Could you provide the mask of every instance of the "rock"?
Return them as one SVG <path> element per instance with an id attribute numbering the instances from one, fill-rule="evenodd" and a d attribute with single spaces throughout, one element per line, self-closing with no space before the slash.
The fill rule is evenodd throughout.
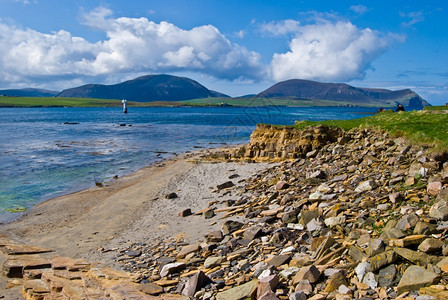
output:
<path id="1" fill-rule="evenodd" d="M 319 231 L 322 230 L 323 226 L 323 223 L 317 218 L 313 219 L 306 225 L 307 230 L 311 232 L 315 231 Z"/>
<path id="2" fill-rule="evenodd" d="M 210 219 L 215 216 L 214 210 L 210 209 L 206 209 L 208 210 L 203 211 L 202 216 L 203 214 L 204 219 Z"/>
<path id="3" fill-rule="evenodd" d="M 233 221 L 229 220 L 222 224 L 222 230 L 225 235 L 227 235 L 241 229 L 244 224 L 237 221 Z"/>
<path id="4" fill-rule="evenodd" d="M 183 247 L 179 253 L 178 253 L 176 257 L 179 258 L 183 258 L 189 254 L 191 253 L 198 252 L 200 248 L 200 246 L 198 243 L 194 243 L 194 244 L 187 245 Z"/>
<path id="5" fill-rule="evenodd" d="M 291 210 L 293 211 L 288 211 L 283 213 L 282 218 L 282 222 L 287 224 L 290 223 L 297 223 L 297 216 L 298 212 L 295 210 Z"/>
<path id="6" fill-rule="evenodd" d="M 373 256 L 367 260 L 370 264 L 370 272 L 374 272 L 387 265 L 391 264 L 396 261 L 398 257 L 395 251 L 390 250 L 374 256 Z"/>
<path id="7" fill-rule="evenodd" d="M 346 222 L 346 217 L 344 216 L 338 216 L 336 217 L 330 217 L 325 219 L 324 221 L 325 225 L 331 228 L 332 227 L 336 227 L 334 226 L 345 224 Z"/>
<path id="8" fill-rule="evenodd" d="M 138 286 L 138 290 L 146 294 L 153 295 L 158 295 L 164 292 L 162 287 L 150 282 L 151 283 L 141 284 Z"/>
<path id="9" fill-rule="evenodd" d="M 304 292 L 298 291 L 300 292 L 295 292 L 290 294 L 289 296 L 289 300 L 304 300 L 308 299 L 308 298 Z"/>
<path id="10" fill-rule="evenodd" d="M 295 285 L 302 280 L 306 279 L 307 280 L 311 283 L 313 283 L 317 282 L 321 274 L 321 272 L 313 265 L 310 266 L 301 268 L 294 277 L 292 281 L 292 285 Z"/>
<path id="11" fill-rule="evenodd" d="M 219 265 L 224 261 L 224 257 L 220 256 L 218 257 L 207 257 L 207 258 L 204 263 L 204 267 L 207 268 L 212 268 Z"/>
<path id="12" fill-rule="evenodd" d="M 39 256 L 33 255 L 21 255 L 19 256 L 11 256 L 6 259 L 3 265 L 3 272 L 7 277 L 12 278 L 23 278 L 23 271 L 27 269 L 35 269 L 50 268 L 51 266 L 50 261 Z"/>
<path id="13" fill-rule="evenodd" d="M 276 184 L 275 189 L 278 190 L 283 190 L 288 188 L 289 186 L 289 184 L 283 181 L 280 181 Z"/>
<path id="14" fill-rule="evenodd" d="M 364 277 L 362 282 L 368 285 L 371 289 L 375 289 L 378 285 L 377 281 L 376 280 L 375 275 L 371 272 L 367 272 Z"/>
<path id="15" fill-rule="evenodd" d="M 259 299 L 264 295 L 270 292 L 271 293 L 273 292 L 279 283 L 279 279 L 277 275 L 269 275 L 258 280 L 257 295 L 257 299 Z"/>
<path id="16" fill-rule="evenodd" d="M 283 254 L 285 255 L 277 255 L 273 257 L 267 262 L 269 266 L 279 267 L 280 266 L 287 263 L 291 258 L 291 255 L 287 254 Z"/>
<path id="17" fill-rule="evenodd" d="M 433 234 L 438 232 L 435 225 L 425 222 L 420 221 L 415 225 L 414 230 L 414 235 L 426 235 Z"/>
<path id="18" fill-rule="evenodd" d="M 327 176 L 325 172 L 321 170 L 318 170 L 314 172 L 309 176 L 309 178 L 324 179 L 327 177 Z"/>
<path id="19" fill-rule="evenodd" d="M 235 186 L 233 185 L 235 184 L 231 181 L 227 181 L 227 182 L 217 185 L 217 189 L 220 190 L 221 190 Z"/>
<path id="20" fill-rule="evenodd" d="M 380 287 L 389 287 L 393 285 L 397 274 L 397 270 L 395 265 L 391 264 L 391 265 L 381 269 L 378 274 L 378 283 Z"/>
<path id="21" fill-rule="evenodd" d="M 54 250 L 28 245 L 13 244 L 9 244 L 2 247 L 0 248 L 5 254 L 12 255 L 37 254 L 51 252 Z"/>
<path id="22" fill-rule="evenodd" d="M 187 282 L 184 289 L 183 288 L 182 294 L 189 297 L 193 297 L 197 291 L 198 291 L 203 287 L 208 284 L 212 282 L 212 281 L 204 272 L 200 271 L 195 274 L 195 275 L 191 276 L 189 280 Z"/>
<path id="23" fill-rule="evenodd" d="M 448 257 L 446 257 L 441 260 L 441 261 L 437 263 L 437 267 L 441 269 L 444 272 L 448 272 Z"/>
<path id="24" fill-rule="evenodd" d="M 160 273 L 160 276 L 163 277 L 167 276 L 169 274 L 175 273 L 180 271 L 186 268 L 186 264 L 184 263 L 168 263 L 170 264 L 166 264 L 162 269 Z"/>
<path id="25" fill-rule="evenodd" d="M 432 253 L 436 252 L 441 251 L 444 244 L 442 241 L 434 238 L 429 238 L 427 239 L 426 239 L 419 245 L 418 250 L 425 253 Z"/>
<path id="26" fill-rule="evenodd" d="M 429 264 L 437 264 L 441 259 L 437 258 L 439 257 L 429 255 L 421 252 L 414 251 L 409 249 L 396 247 L 397 248 L 393 248 L 395 253 L 402 257 L 403 258 L 415 264 L 418 264 L 422 266 L 426 266 Z"/>
<path id="27" fill-rule="evenodd" d="M 341 285 L 338 289 L 338 293 L 346 295 L 348 295 L 352 293 L 352 290 L 346 286 L 345 285 Z"/>
<path id="28" fill-rule="evenodd" d="M 355 269 L 355 272 L 357 276 L 359 281 L 362 282 L 363 279 L 365 274 L 370 271 L 370 263 L 368 262 L 361 262 L 363 263 L 359 263 Z"/>
<path id="29" fill-rule="evenodd" d="M 239 286 L 237 286 L 219 293 L 216 295 L 216 299 L 219 300 L 231 300 L 250 299 L 254 299 L 255 297 L 256 292 L 257 288 L 257 282 L 258 281 L 254 280 Z"/>
<path id="30" fill-rule="evenodd" d="M 244 232 L 243 237 L 243 238 L 251 241 L 257 237 L 262 234 L 263 231 L 261 227 L 257 226 L 252 226 Z"/>
<path id="31" fill-rule="evenodd" d="M 325 293 L 331 293 L 338 290 L 341 285 L 345 285 L 348 286 L 347 280 L 346 279 L 342 272 L 337 272 L 332 276 L 330 277 L 324 290 Z"/>
<path id="32" fill-rule="evenodd" d="M 396 228 L 405 231 L 411 229 L 416 225 L 419 220 L 419 217 L 415 214 L 410 214 L 405 216 L 404 216 L 400 219 L 395 227 Z"/>
<path id="33" fill-rule="evenodd" d="M 444 221 L 448 220 L 448 201 L 444 200 L 441 200 L 437 202 L 430 208 L 429 213 L 429 215 L 430 217 Z"/>
<path id="34" fill-rule="evenodd" d="M 391 228 L 389 229 L 385 229 L 381 235 L 380 234 L 380 239 L 385 240 L 383 241 L 388 241 L 392 239 L 400 239 L 404 237 L 405 237 L 405 233 L 400 229 L 396 228 Z"/>
<path id="35" fill-rule="evenodd" d="M 126 251 L 125 254 L 130 257 L 137 257 L 141 255 L 142 254 L 141 250 L 128 250 L 130 251 Z"/>
<path id="36" fill-rule="evenodd" d="M 275 293 L 271 291 L 270 291 L 257 298 L 257 300 L 279 300 L 279 299 Z"/>
<path id="37" fill-rule="evenodd" d="M 438 195 L 441 190 L 442 190 L 443 184 L 440 182 L 432 182 L 428 184 L 427 188 L 427 192 L 430 196 L 434 196 Z"/>
<path id="38" fill-rule="evenodd" d="M 377 186 L 376 182 L 373 180 L 368 180 L 359 184 L 357 188 L 356 187 L 355 192 L 361 193 L 362 192 L 370 191 L 374 190 Z"/>
<path id="39" fill-rule="evenodd" d="M 166 199 L 173 199 L 178 198 L 178 197 L 177 193 L 173 192 L 170 193 L 165 196 Z"/>
<path id="40" fill-rule="evenodd" d="M 429 286 L 438 282 L 438 278 L 437 274 L 426 270 L 421 267 L 417 266 L 409 266 L 406 270 L 401 279 L 397 287 L 399 294 L 409 291 L 418 290 L 419 288 Z"/>
<path id="41" fill-rule="evenodd" d="M 374 239 L 370 241 L 367 248 L 366 247 L 366 252 L 369 256 L 373 256 L 381 253 L 384 252 L 385 248 L 385 244 L 384 244 L 383 240 L 379 239 Z"/>
<path id="42" fill-rule="evenodd" d="M 305 279 L 300 281 L 299 281 L 295 288 L 295 291 L 298 292 L 302 291 L 306 293 L 307 294 L 309 294 L 313 292 L 313 287 L 309 280 Z"/>
<path id="43" fill-rule="evenodd" d="M 324 194 L 318 191 L 315 192 L 311 194 L 310 193 L 309 199 L 314 200 L 318 200 L 323 199 L 321 198 L 325 195 Z"/>
<path id="44" fill-rule="evenodd" d="M 295 267 L 291 267 L 289 268 L 284 270 L 279 273 L 280 277 L 284 278 L 288 280 L 292 278 L 300 269 L 301 268 Z"/>
<path id="45" fill-rule="evenodd" d="M 192 215 L 192 212 L 190 208 L 189 208 L 187 209 L 186 209 L 180 212 L 179 215 L 181 217 L 186 217 Z"/>
<path id="46" fill-rule="evenodd" d="M 424 235 L 410 235 L 412 236 L 407 236 L 401 239 L 391 239 L 389 242 L 389 246 L 392 247 L 408 247 L 413 245 L 417 245 L 423 242 L 427 237 Z"/>
<path id="47" fill-rule="evenodd" d="M 223 233 L 220 230 L 216 231 L 210 232 L 206 234 L 206 238 L 208 242 L 221 242 L 223 239 Z"/>

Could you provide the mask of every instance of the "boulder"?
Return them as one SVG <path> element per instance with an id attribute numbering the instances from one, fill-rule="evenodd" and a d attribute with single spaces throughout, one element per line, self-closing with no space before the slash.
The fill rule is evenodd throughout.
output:
<path id="1" fill-rule="evenodd" d="M 430 286 L 438 282 L 438 275 L 421 267 L 417 266 L 409 266 L 406 270 L 401 279 L 397 287 L 399 294 L 409 291 L 417 290 L 422 287 Z"/>

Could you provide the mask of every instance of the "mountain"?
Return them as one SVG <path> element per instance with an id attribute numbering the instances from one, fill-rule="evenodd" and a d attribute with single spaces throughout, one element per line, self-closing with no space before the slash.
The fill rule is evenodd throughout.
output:
<path id="1" fill-rule="evenodd" d="M 192 79 L 168 75 L 148 75 L 117 84 L 111 85 L 90 84 L 65 90 L 58 94 L 57 97 L 101 98 L 104 99 L 126 99 L 132 101 L 142 102 L 163 101 L 180 101 L 200 98 L 219 97 L 230 97 L 214 91 L 209 90 L 205 87 Z"/>
<path id="2" fill-rule="evenodd" d="M 387 106 L 385 107 L 395 106 L 402 103 L 405 107 L 412 109 L 421 109 L 430 104 L 410 89 L 406 89 L 394 91 L 383 89 L 363 88 L 359 88 L 340 83 L 324 83 L 313 81 L 296 79 L 292 79 L 278 83 L 258 94 L 257 97 L 268 98 L 275 98 L 290 99 L 299 101 L 308 100 L 325 100 L 341 102 L 341 104 L 360 105 Z"/>
<path id="3" fill-rule="evenodd" d="M 55 91 L 40 89 L 28 88 L 24 88 L 26 89 L 10 89 L 0 90 L 0 95 L 6 96 L 25 97 L 52 97 L 56 96 L 59 92 Z"/>

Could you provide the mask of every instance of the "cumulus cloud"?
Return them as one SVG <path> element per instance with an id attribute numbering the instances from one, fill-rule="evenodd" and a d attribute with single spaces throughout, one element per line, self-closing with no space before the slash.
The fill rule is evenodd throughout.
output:
<path id="1" fill-rule="evenodd" d="M 160 72 L 168 72 L 185 71 L 203 73 L 217 78 L 234 80 L 238 78 L 257 79 L 263 74 L 259 54 L 231 42 L 213 26 L 207 25 L 185 30 L 167 22 L 156 23 L 144 18 L 112 18 L 112 10 L 100 7 L 84 15 L 83 24 L 105 32 L 107 39 L 92 43 L 81 37 L 72 36 L 69 32 L 62 30 L 50 33 L 43 33 L 30 29 L 21 29 L 0 23 L 0 77 L 0 81 L 9 82 L 22 82 L 28 78 L 47 76 L 65 76 L 74 78 L 81 76 L 102 76 L 115 73 Z"/>
<path id="2" fill-rule="evenodd" d="M 297 32 L 300 28 L 300 22 L 295 20 L 289 19 L 285 20 L 284 20 L 277 22 L 273 22 L 265 23 L 260 26 L 260 28 L 262 32 L 270 34 L 274 36 L 281 36 L 286 35 L 293 32 Z"/>
<path id="3" fill-rule="evenodd" d="M 346 81 L 363 78 L 367 69 L 371 66 L 372 61 L 386 51 L 400 37 L 388 36 L 383 36 L 378 32 L 367 28 L 361 29 L 347 21 L 338 21 L 336 22 L 325 22 L 311 25 L 301 26 L 294 37 L 289 44 L 290 50 L 285 53 L 275 53 L 271 62 L 271 75 L 274 80 L 284 80 L 292 78 L 296 78 L 329 81 L 335 80 L 340 81 Z"/>
<path id="4" fill-rule="evenodd" d="M 366 13 L 369 9 L 366 6 L 362 5 L 352 5 L 351 7 L 350 5 L 350 10 L 351 10 L 356 13 L 362 15 Z"/>

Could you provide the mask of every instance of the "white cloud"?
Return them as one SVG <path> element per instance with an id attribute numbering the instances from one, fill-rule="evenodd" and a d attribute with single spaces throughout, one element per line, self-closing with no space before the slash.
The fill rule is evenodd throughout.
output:
<path id="1" fill-rule="evenodd" d="M 362 15 L 366 13 L 369 9 L 366 6 L 362 5 L 352 5 L 351 7 L 350 5 L 350 10 L 351 10 L 356 13 Z"/>
<path id="2" fill-rule="evenodd" d="M 265 23 L 260 26 L 261 31 L 275 36 L 282 36 L 291 33 L 297 32 L 300 28 L 300 22 L 295 20 L 288 19 L 282 21 Z"/>
<path id="3" fill-rule="evenodd" d="M 407 19 L 410 19 L 406 22 L 402 22 L 402 26 L 406 27 L 410 27 L 417 23 L 423 22 L 425 19 L 424 15 L 422 11 L 417 11 L 415 12 L 411 12 L 407 13 L 399 12 L 400 17 Z"/>
<path id="4" fill-rule="evenodd" d="M 196 27 L 189 30 L 184 30 L 168 22 L 155 23 L 145 18 L 111 18 L 112 10 L 100 7 L 84 15 L 83 23 L 91 27 L 104 31 L 108 37 L 104 40 L 92 43 L 81 37 L 76 37 L 63 30 L 47 34 L 30 29 L 20 29 L 0 22 L 0 83 L 31 82 L 36 78 L 48 76 L 65 76 L 69 78 L 79 78 L 85 76 L 106 76 L 118 73 L 122 74 L 144 72 L 156 73 L 185 71 L 203 73 L 217 78 L 234 80 L 238 78 L 255 79 L 263 77 L 263 67 L 260 62 L 260 55 L 236 44 L 231 43 L 218 29 L 210 25 Z"/>
<path id="5" fill-rule="evenodd" d="M 325 22 L 312 25 L 301 26 L 290 43 L 290 50 L 285 53 L 275 53 L 271 62 L 271 75 L 274 80 L 284 80 L 292 78 L 296 78 L 329 81 L 346 81 L 359 78 L 363 78 L 367 69 L 371 66 L 372 61 L 388 49 L 400 37 L 388 36 L 383 36 L 378 32 L 367 28 L 361 29 L 347 21 L 338 21 L 333 23 Z"/>

